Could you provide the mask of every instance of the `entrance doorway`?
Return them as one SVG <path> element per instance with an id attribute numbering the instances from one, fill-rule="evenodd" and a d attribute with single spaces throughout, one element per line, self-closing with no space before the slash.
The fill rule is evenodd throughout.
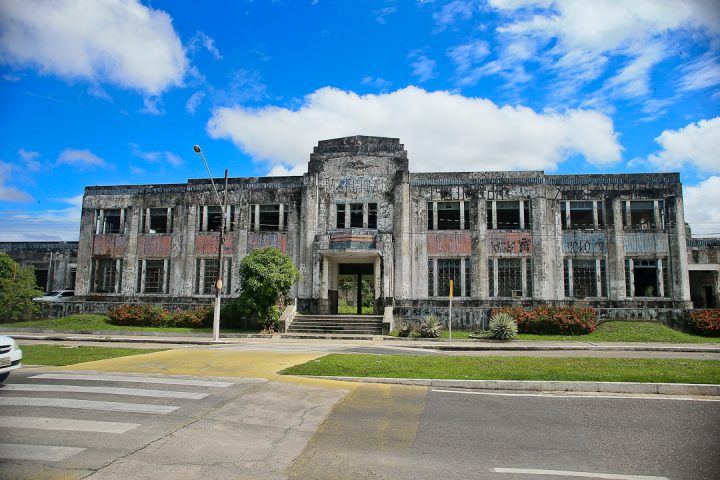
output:
<path id="1" fill-rule="evenodd" d="M 375 285 L 374 264 L 354 263 L 340 263 L 338 266 L 338 313 L 343 314 L 370 315 L 374 313 Z"/>

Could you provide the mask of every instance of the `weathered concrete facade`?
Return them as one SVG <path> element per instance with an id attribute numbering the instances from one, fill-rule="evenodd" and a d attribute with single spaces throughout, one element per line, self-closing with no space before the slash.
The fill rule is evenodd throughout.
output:
<path id="1" fill-rule="evenodd" d="M 290 254 L 304 278 L 293 290 L 302 311 L 337 313 L 339 278 L 354 273 L 372 279 L 376 312 L 392 304 L 398 317 L 415 318 L 430 313 L 445 315 L 450 279 L 454 284 L 454 323 L 468 328 L 484 323 L 488 308 L 494 305 L 575 302 L 604 308 L 677 310 L 691 306 L 681 184 L 677 173 L 609 175 L 546 175 L 542 172 L 409 173 L 407 153 L 398 139 L 356 136 L 318 142 L 310 158 L 308 173 L 300 177 L 231 178 L 225 249 L 225 295 L 238 293 L 237 269 L 239 261 L 254 248 L 271 244 Z M 78 262 L 77 294 L 101 298 L 201 301 L 212 298 L 221 214 L 208 180 L 190 180 L 187 184 L 87 187 L 84 196 Z"/>
<path id="2" fill-rule="evenodd" d="M 17 262 L 24 266 L 29 265 L 33 266 L 38 284 L 46 293 L 55 290 L 73 290 L 76 276 L 78 246 L 78 242 L 0 242 L 0 253 L 6 253 Z"/>
<path id="3" fill-rule="evenodd" d="M 695 308 L 717 308 L 720 304 L 720 238 L 698 238 L 688 240 L 688 261 L 689 279 L 691 290 L 691 297 Z"/>

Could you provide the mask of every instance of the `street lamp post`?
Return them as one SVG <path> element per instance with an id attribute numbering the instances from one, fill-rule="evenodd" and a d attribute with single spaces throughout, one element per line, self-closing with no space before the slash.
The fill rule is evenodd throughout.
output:
<path id="1" fill-rule="evenodd" d="M 228 170 L 225 168 L 225 182 L 224 197 L 222 201 L 215 184 L 208 164 L 198 144 L 193 147 L 195 152 L 201 156 L 205 165 L 218 203 L 221 209 L 221 228 L 219 237 L 217 278 L 215 284 L 215 298 L 213 320 L 213 341 L 219 341 L 220 317 L 220 312 L 221 294 L 223 286 L 223 254 L 224 238 L 226 226 L 226 213 L 228 197 Z"/>

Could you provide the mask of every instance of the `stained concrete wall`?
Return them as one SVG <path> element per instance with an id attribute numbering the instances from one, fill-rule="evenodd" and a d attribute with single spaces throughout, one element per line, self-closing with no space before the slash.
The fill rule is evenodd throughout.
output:
<path id="1" fill-rule="evenodd" d="M 55 290 L 74 290 L 75 284 L 78 249 L 78 242 L 0 242 L 0 253 L 6 253 L 17 262 L 24 266 L 29 265 L 35 269 L 39 287 L 47 292 Z"/>
<path id="2" fill-rule="evenodd" d="M 690 303 L 685 234 L 681 187 L 678 174 L 604 175 L 545 175 L 542 171 L 510 172 L 409 173 L 407 152 L 397 138 L 355 136 L 319 142 L 311 155 L 307 173 L 301 177 L 230 178 L 229 203 L 234 206 L 232 230 L 226 233 L 225 252 L 232 259 L 231 288 L 226 295 L 238 293 L 237 269 L 241 259 L 254 248 L 272 244 L 287 252 L 302 272 L 302 280 L 293 290 L 301 309 L 331 314 L 330 293 L 337 288 L 337 268 L 342 261 L 363 262 L 375 265 L 377 303 L 405 308 L 410 301 L 414 308 L 434 307 L 440 299 L 428 295 L 428 259 L 458 258 L 471 267 L 462 284 L 470 283 L 468 301 L 483 301 L 483 306 L 537 302 L 592 303 L 609 308 L 682 308 Z M 122 289 L 113 296 L 136 297 L 138 259 L 170 256 L 170 296 L 204 298 L 195 294 L 196 260 L 216 257 L 218 233 L 202 232 L 198 221 L 200 208 L 217 203 L 208 180 L 190 180 L 187 184 L 89 187 L 85 191 L 78 262 L 78 292 L 88 295 L 94 258 L 123 258 Z M 627 298 L 625 263 L 628 257 L 640 259 L 666 259 L 671 269 L 665 298 Z M 580 300 L 565 297 L 563 265 L 566 259 L 605 259 L 607 273 L 606 296 Z M 490 295 L 489 259 L 521 258 L 530 275 L 523 277 L 524 299 L 495 298 Z M 597 228 L 586 230 L 562 230 L 560 204 L 564 201 L 596 201 L 602 220 Z M 625 225 L 623 205 L 626 201 L 650 199 L 663 206 L 664 226 L 654 229 L 634 230 Z M 530 206 L 524 229 L 488 228 L 487 210 L 493 211 L 493 202 L 507 200 L 520 201 Z M 254 232 L 250 220 L 250 204 L 287 204 L 288 228 L 281 232 Z M 465 230 L 428 230 L 428 202 L 458 201 L 468 205 L 460 211 Z M 152 207 L 173 208 L 173 233 L 166 235 L 140 233 L 139 210 Z M 126 229 L 122 234 L 95 234 L 95 218 L 99 209 L 124 208 Z M 337 223 L 338 205 L 363 204 L 363 224 L 351 229 Z M 480 307 L 466 306 L 460 315 L 466 324 L 484 322 Z M 370 204 L 377 204 L 377 228 L 367 228 Z M 348 209 L 340 223 L 351 219 Z"/>

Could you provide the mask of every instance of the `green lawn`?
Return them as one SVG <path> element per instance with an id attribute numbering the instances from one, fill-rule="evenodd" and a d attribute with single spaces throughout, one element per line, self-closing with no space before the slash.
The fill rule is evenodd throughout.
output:
<path id="1" fill-rule="evenodd" d="M 585 335 L 572 336 L 564 335 L 554 335 L 520 334 L 517 340 L 560 341 L 607 342 L 639 342 L 662 343 L 720 343 L 720 337 L 707 337 L 676 331 L 662 324 L 654 322 L 610 321 L 599 324 L 595 332 Z M 473 334 L 469 331 L 459 331 L 453 330 L 453 339 L 464 339 Z M 443 330 L 440 338 L 448 338 L 448 330 Z M 397 336 L 397 332 L 393 331 L 390 335 Z M 489 338 L 489 334 L 479 333 Z"/>
<path id="2" fill-rule="evenodd" d="M 111 358 L 149 353 L 161 351 L 165 349 L 142 349 L 84 346 L 72 347 L 53 345 L 21 345 L 21 349 L 23 353 L 22 363 L 26 365 L 45 365 L 62 366 Z"/>
<path id="3" fill-rule="evenodd" d="M 354 315 L 357 314 L 357 307 L 350 305 L 338 305 L 338 314 Z M 362 307 L 362 315 L 373 315 L 373 307 L 371 306 L 369 307 Z"/>
<path id="4" fill-rule="evenodd" d="M 614 358 L 550 357 L 461 357 L 343 354 L 333 354 L 285 369 L 281 373 L 291 375 L 373 377 L 439 379 L 581 381 L 647 382 L 716 384 L 720 383 L 720 360 L 648 359 Z"/>
<path id="5" fill-rule="evenodd" d="M 78 314 L 56 319 L 41 320 L 13 323 L 0 323 L 0 327 L 5 328 L 37 328 L 59 330 L 111 330 L 134 331 L 171 332 L 186 333 L 208 333 L 212 332 L 212 328 L 181 328 L 120 326 L 112 324 L 107 316 L 96 314 Z M 232 333 L 258 333 L 256 332 L 244 332 L 240 330 L 228 329 L 221 328 L 221 332 Z"/>

